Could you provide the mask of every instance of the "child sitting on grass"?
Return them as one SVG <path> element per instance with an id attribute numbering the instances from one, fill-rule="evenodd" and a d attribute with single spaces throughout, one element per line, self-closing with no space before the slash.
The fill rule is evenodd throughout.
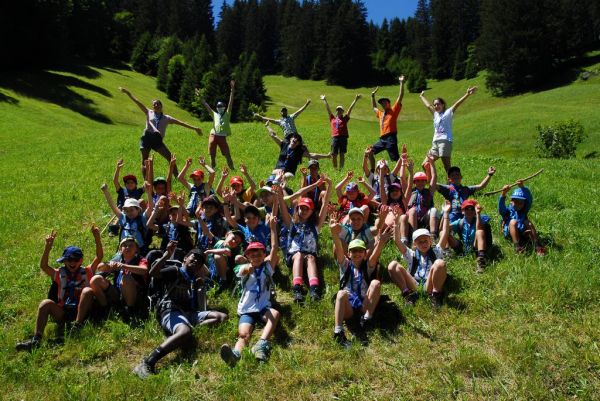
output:
<path id="1" fill-rule="evenodd" d="M 475 251 L 477 254 L 477 273 L 483 273 L 486 265 L 486 252 L 491 246 L 491 236 L 487 238 L 485 229 L 481 213 L 482 207 L 473 199 L 466 199 L 461 206 L 464 217 L 450 223 L 452 232 L 458 235 L 458 239 L 451 235 L 448 239 L 449 246 L 453 248 L 456 253 L 461 253 L 464 255 Z"/>
<path id="2" fill-rule="evenodd" d="M 211 167 L 206 164 L 203 156 L 200 156 L 198 160 L 200 166 L 207 170 L 209 175 L 207 182 L 204 182 L 204 171 L 200 169 L 195 170 L 188 176 L 192 179 L 192 183 L 188 182 L 185 178 L 187 171 L 192 163 L 192 159 L 188 158 L 182 170 L 178 175 L 178 179 L 182 185 L 190 191 L 189 196 L 189 201 L 186 209 L 189 216 L 193 217 L 197 208 L 200 204 L 202 200 L 213 193 L 212 187 L 214 180 L 215 172 Z"/>
<path id="3" fill-rule="evenodd" d="M 429 188 L 426 188 L 427 184 L 427 174 L 423 172 L 416 172 L 413 177 L 412 165 L 409 165 L 409 188 L 414 182 L 414 187 L 412 190 L 412 194 L 408 203 L 408 211 L 406 214 L 408 223 L 402 233 L 402 238 L 406 245 L 408 236 L 408 225 L 414 231 L 421 227 L 428 227 L 434 238 L 437 237 L 437 211 L 434 205 L 434 195 L 437 188 L 437 175 L 435 165 L 430 158 L 431 174 L 431 178 L 429 184 Z"/>
<path id="4" fill-rule="evenodd" d="M 522 180 L 517 180 L 518 187 L 512 192 L 510 205 L 506 208 L 506 195 L 510 189 L 509 185 L 504 186 L 498 201 L 498 210 L 502 218 L 502 225 L 505 238 L 512 240 L 516 252 L 520 254 L 525 252 L 525 243 L 529 240 L 534 245 L 537 255 L 544 256 L 546 252 L 544 247 L 539 242 L 539 238 L 535 227 L 528 217 L 528 213 L 532 205 L 533 198 L 528 188 L 524 186 Z"/>
<path id="5" fill-rule="evenodd" d="M 242 293 L 237 310 L 239 316 L 238 339 L 233 349 L 228 344 L 224 344 L 220 350 L 221 358 L 233 368 L 240 359 L 243 348 L 249 344 L 251 335 L 257 323 L 264 323 L 264 328 L 260 338 L 252 348 L 252 352 L 257 360 L 263 362 L 269 358 L 271 346 L 269 341 L 275 331 L 280 315 L 278 311 L 271 306 L 271 290 L 273 286 L 273 276 L 275 267 L 278 263 L 278 243 L 276 221 L 275 217 L 269 215 L 267 222 L 271 231 L 271 252 L 267 255 L 265 246 L 259 242 L 253 242 L 249 244 L 245 252 L 245 257 L 249 262 L 237 267 L 237 276 L 241 279 Z"/>
<path id="6" fill-rule="evenodd" d="M 240 263 L 241 254 L 245 241 L 245 236 L 240 230 L 230 230 L 223 240 L 217 241 L 213 248 L 205 251 L 204 254 L 207 255 L 207 263 L 210 273 L 210 277 L 218 286 L 219 291 L 223 291 L 230 284 L 233 277 L 233 270 L 236 264 Z"/>
<path id="7" fill-rule="evenodd" d="M 205 310 L 204 303 L 200 298 L 205 292 L 200 291 L 204 285 L 204 280 L 209 273 L 204 263 L 204 255 L 196 249 L 191 251 L 184 257 L 183 266 L 168 265 L 167 261 L 177 247 L 177 243 L 171 242 L 161 257 L 152 264 L 150 271 L 151 276 L 157 279 L 162 288 L 161 297 L 157 305 L 157 318 L 168 337 L 133 369 L 134 373 L 143 379 L 155 373 L 155 366 L 158 361 L 177 349 L 187 346 L 193 339 L 193 327 L 204 325 L 212 325 L 220 323 L 227 319 L 227 315 L 221 312 Z"/>
<path id="8" fill-rule="evenodd" d="M 346 348 L 351 346 L 344 333 L 343 322 L 350 319 L 357 313 L 361 313 L 360 326 L 364 329 L 368 328 L 380 298 L 381 286 L 377 269 L 379 257 L 385 245 L 392 235 L 392 229 L 388 226 L 378 236 L 374 250 L 369 256 L 367 252 L 367 245 L 360 239 L 355 239 L 349 242 L 347 255 L 339 237 L 342 228 L 333 214 L 330 218 L 330 226 L 332 237 L 335 247 L 335 257 L 340 270 L 340 288 L 337 294 L 335 305 L 335 317 L 334 340 Z"/>
<path id="9" fill-rule="evenodd" d="M 337 184 L 335 188 L 338 200 L 341 222 L 345 224 L 348 220 L 348 211 L 356 207 L 362 209 L 366 220 L 368 220 L 370 210 L 369 207 L 370 197 L 367 196 L 359 191 L 358 185 L 354 182 L 350 182 L 354 175 L 354 171 L 348 171 L 344 179 Z M 343 193 L 341 189 L 345 187 L 345 191 Z"/>
<path id="10" fill-rule="evenodd" d="M 402 290 L 402 295 L 408 305 L 414 305 L 417 298 L 417 289 L 421 286 L 429 296 L 432 306 L 436 309 L 442 306 L 444 284 L 447 276 L 446 263 L 443 259 L 443 249 L 447 246 L 449 231 L 448 215 L 451 205 L 447 201 L 443 208 L 443 224 L 439 242 L 434 248 L 432 234 L 426 229 L 419 229 L 414 231 L 412 237 L 414 249 L 408 248 L 401 239 L 398 213 L 394 234 L 394 240 L 407 265 L 406 270 L 398 261 L 392 261 L 388 266 L 388 270 L 391 281 Z"/>
<path id="11" fill-rule="evenodd" d="M 54 230 L 45 238 L 45 247 L 40 262 L 40 269 L 52 279 L 53 283 L 48 299 L 43 300 L 39 305 L 37 315 L 35 333 L 30 339 L 16 344 L 16 350 L 21 351 L 29 351 L 40 346 L 41 340 L 50 315 L 58 325 L 74 321 L 71 331 L 74 333 L 80 329 L 93 306 L 94 298 L 93 290 L 88 285 L 103 257 L 103 250 L 98 227 L 94 224 L 91 228 L 96 247 L 96 256 L 90 265 L 83 267 L 83 251 L 75 246 L 69 246 L 65 248 L 61 257 L 56 261 L 64 265 L 56 269 L 49 266 L 48 261 L 50 252 L 57 234 Z"/>

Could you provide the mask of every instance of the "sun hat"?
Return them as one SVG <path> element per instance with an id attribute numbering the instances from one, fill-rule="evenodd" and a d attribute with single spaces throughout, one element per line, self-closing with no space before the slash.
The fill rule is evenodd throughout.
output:
<path id="1" fill-rule="evenodd" d="M 412 236 L 412 240 L 413 242 L 417 240 L 419 237 L 424 236 L 428 236 L 430 237 L 431 235 L 429 231 L 429 230 L 422 228 L 424 229 L 418 229 L 413 232 Z"/>

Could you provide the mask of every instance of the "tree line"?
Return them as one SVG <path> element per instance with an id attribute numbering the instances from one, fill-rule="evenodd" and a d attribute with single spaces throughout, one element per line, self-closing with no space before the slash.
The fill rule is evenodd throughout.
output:
<path id="1" fill-rule="evenodd" d="M 409 91 L 417 92 L 427 87 L 427 79 L 472 78 L 481 70 L 487 70 L 486 85 L 496 94 L 507 95 L 534 88 L 543 84 L 586 53 L 600 46 L 600 2 L 593 0 L 419 0 L 415 15 L 406 19 L 388 18 L 378 25 L 369 21 L 364 2 L 359 0 L 236 0 L 224 3 L 219 13 L 219 21 L 215 28 L 211 0 L 24 0 L 10 3 L 0 17 L 0 29 L 8 39 L 0 65 L 4 68 L 47 66 L 77 57 L 89 61 L 119 60 L 131 63 L 136 71 L 157 76 L 157 87 L 182 106 L 204 118 L 208 118 L 194 97 L 194 87 L 200 87 L 208 100 L 227 99 L 229 78 L 234 76 L 238 84 L 234 120 L 250 119 L 253 111 L 263 108 L 266 97 L 261 74 L 281 74 L 305 79 L 324 80 L 328 83 L 348 87 L 392 83 L 400 73 L 407 75 Z"/>

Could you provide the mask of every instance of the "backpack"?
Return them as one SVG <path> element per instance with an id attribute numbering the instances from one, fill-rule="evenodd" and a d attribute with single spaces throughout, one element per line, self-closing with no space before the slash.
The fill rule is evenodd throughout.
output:
<path id="1" fill-rule="evenodd" d="M 151 277 L 148 286 L 147 295 L 149 306 L 149 311 L 155 310 L 158 315 L 159 311 L 157 307 L 162 300 L 166 294 L 170 293 L 174 287 L 174 286 L 166 292 L 164 290 L 162 279 L 154 277 Z M 170 259 L 165 262 L 164 268 L 173 266 L 178 268 L 182 267 L 182 262 L 175 260 Z M 160 318 L 157 314 L 157 316 L 160 321 Z"/>

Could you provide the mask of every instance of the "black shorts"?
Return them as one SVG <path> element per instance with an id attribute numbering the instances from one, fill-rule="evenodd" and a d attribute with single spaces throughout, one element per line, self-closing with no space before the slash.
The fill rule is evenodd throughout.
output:
<path id="1" fill-rule="evenodd" d="M 373 145 L 373 154 L 377 154 L 384 150 L 387 150 L 389 156 L 392 161 L 398 161 L 399 157 L 399 153 L 397 141 L 397 133 L 393 132 L 380 137 L 378 141 Z"/>
<path id="2" fill-rule="evenodd" d="M 347 153 L 348 136 L 335 136 L 331 138 L 331 150 L 332 154 L 336 154 L 340 153 L 343 154 Z"/>
<path id="3" fill-rule="evenodd" d="M 156 151 L 164 146 L 163 139 L 160 133 L 147 130 L 146 129 L 140 139 L 140 149 L 151 149 Z"/>

